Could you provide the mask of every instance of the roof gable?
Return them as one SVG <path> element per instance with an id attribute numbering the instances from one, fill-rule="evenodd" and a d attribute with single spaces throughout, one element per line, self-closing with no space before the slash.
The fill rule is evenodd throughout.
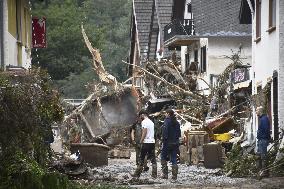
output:
<path id="1" fill-rule="evenodd" d="M 192 0 L 192 9 L 194 17 L 195 29 L 196 35 L 205 36 L 251 36 L 251 25 L 243 25 L 239 23 L 239 12 L 241 4 L 241 0 L 205 0 L 207 1 L 201 0 Z"/>

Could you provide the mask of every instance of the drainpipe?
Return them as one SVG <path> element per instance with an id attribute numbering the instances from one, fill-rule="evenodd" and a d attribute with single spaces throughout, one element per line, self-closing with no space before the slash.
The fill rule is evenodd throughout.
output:
<path id="1" fill-rule="evenodd" d="M 251 14 L 252 28 L 252 49 L 251 53 L 252 57 L 252 69 L 251 73 L 252 73 L 251 77 L 252 83 L 252 93 L 254 96 L 255 92 L 255 59 L 254 55 L 255 53 L 254 33 L 255 27 L 253 20 L 254 22 L 254 7 L 252 5 L 251 0 L 247 0 L 247 2 L 249 6 Z M 253 135 L 251 139 L 256 139 L 256 135 L 257 129 L 256 125 L 257 120 L 256 119 L 256 110 L 255 112 L 256 107 L 253 107 L 252 124 L 252 131 Z"/>
<path id="2" fill-rule="evenodd" d="M 254 14 L 254 9 L 252 5 L 251 0 L 247 0 L 248 4 L 250 8 L 252 16 Z M 252 17 L 252 18 L 253 18 L 254 17 Z"/>
<path id="3" fill-rule="evenodd" d="M 0 69 L 3 70 L 4 70 L 4 1 L 0 1 Z"/>

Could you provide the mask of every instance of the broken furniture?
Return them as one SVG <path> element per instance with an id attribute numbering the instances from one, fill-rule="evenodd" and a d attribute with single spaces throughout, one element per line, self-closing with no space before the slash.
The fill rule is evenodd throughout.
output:
<path id="1" fill-rule="evenodd" d="M 203 154 L 203 145 L 208 143 L 210 141 L 208 133 L 205 131 L 190 131 L 187 133 L 187 137 L 185 142 L 187 151 L 186 149 L 185 151 L 184 147 L 181 148 L 181 153 L 180 158 L 181 156 L 181 162 L 184 162 L 188 164 L 197 164 L 201 162 L 203 162 L 204 157 Z"/>
<path id="2" fill-rule="evenodd" d="M 105 145 L 94 143 L 71 143 L 71 149 L 70 149 L 72 154 L 77 152 L 78 151 L 80 152 L 82 161 L 83 161 L 90 164 L 94 166 L 101 166 L 108 165 L 108 152 L 110 149 L 111 148 Z"/>
<path id="3" fill-rule="evenodd" d="M 84 122 L 89 132 L 93 138 L 106 135 L 106 134 L 110 133 L 112 129 L 125 127 L 130 126 L 136 121 L 137 115 L 137 97 L 133 95 L 132 90 L 135 89 L 127 88 L 122 91 L 109 95 L 104 96 L 99 98 L 99 101 L 96 99 L 90 101 L 87 106 L 84 106 L 81 111 L 80 115 Z"/>

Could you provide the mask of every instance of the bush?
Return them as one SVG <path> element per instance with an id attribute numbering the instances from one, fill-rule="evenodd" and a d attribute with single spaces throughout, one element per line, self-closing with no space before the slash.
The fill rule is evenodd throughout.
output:
<path id="1" fill-rule="evenodd" d="M 42 179 L 46 172 L 46 166 L 49 161 L 50 149 L 49 143 L 53 141 L 53 135 L 51 125 L 56 121 L 61 121 L 63 117 L 63 110 L 60 105 L 59 97 L 56 91 L 51 88 L 51 81 L 47 73 L 38 69 L 32 70 L 28 73 L 19 73 L 15 74 L 7 72 L 0 72 L 0 158 L 1 162 L 0 167 L 0 172 L 1 188 L 43 188 Z"/>
<path id="2" fill-rule="evenodd" d="M 234 146 L 230 153 L 228 153 L 228 157 L 225 163 L 225 164 L 224 168 L 226 172 L 231 172 L 231 176 L 234 177 L 242 177 L 255 176 L 257 173 L 256 161 L 257 157 L 254 155 L 249 154 L 245 154 L 244 155 L 243 150 L 239 144 L 235 145 Z"/>

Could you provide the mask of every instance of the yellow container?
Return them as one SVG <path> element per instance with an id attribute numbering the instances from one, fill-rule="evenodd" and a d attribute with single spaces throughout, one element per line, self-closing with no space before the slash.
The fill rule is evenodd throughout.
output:
<path id="1" fill-rule="evenodd" d="M 214 138 L 215 140 L 227 142 L 228 141 L 231 139 L 231 134 L 229 133 L 224 133 L 222 134 L 214 134 Z"/>

